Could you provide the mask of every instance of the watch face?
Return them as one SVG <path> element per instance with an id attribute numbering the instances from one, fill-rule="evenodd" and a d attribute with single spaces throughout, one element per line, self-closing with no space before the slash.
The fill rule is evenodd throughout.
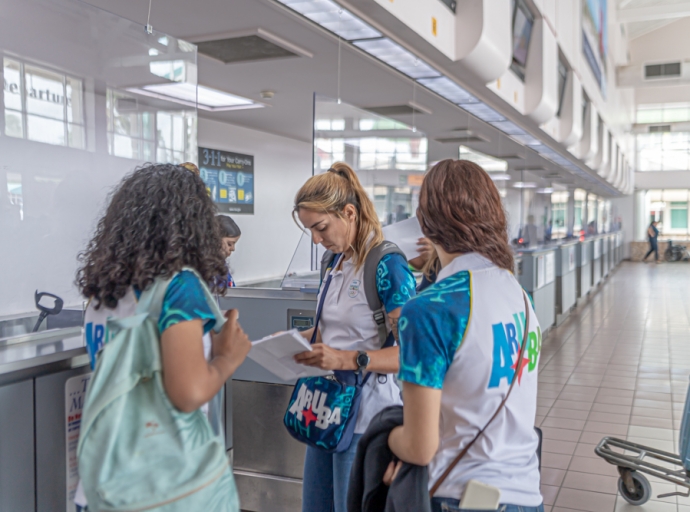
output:
<path id="1" fill-rule="evenodd" d="M 364 352 L 357 355 L 357 363 L 359 367 L 366 367 L 369 363 L 370 359 L 368 355 Z"/>

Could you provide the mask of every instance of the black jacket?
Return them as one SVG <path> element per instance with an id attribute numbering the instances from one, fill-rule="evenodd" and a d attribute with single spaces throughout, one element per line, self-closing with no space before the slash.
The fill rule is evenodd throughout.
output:
<path id="1" fill-rule="evenodd" d="M 389 488 L 382 482 L 385 471 L 394 457 L 388 446 L 388 437 L 392 429 L 403 424 L 403 407 L 393 406 L 385 409 L 374 417 L 365 433 L 360 439 L 351 473 L 347 499 L 347 512 L 431 512 L 430 500 L 428 492 L 428 469 L 424 467 L 403 463 L 397 476 Z"/>

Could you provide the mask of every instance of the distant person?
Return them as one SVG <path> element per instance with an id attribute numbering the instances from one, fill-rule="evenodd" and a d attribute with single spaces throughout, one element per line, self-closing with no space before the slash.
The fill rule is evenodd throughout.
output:
<path id="1" fill-rule="evenodd" d="M 654 251 L 655 257 L 655 262 L 659 264 L 658 243 L 658 239 L 659 231 L 657 227 L 658 221 L 652 221 L 648 228 L 647 232 L 650 248 L 644 257 L 642 261 L 646 262 L 647 257 Z"/>
<path id="2" fill-rule="evenodd" d="M 223 254 L 227 260 L 236 249 L 236 244 L 239 240 L 241 236 L 241 230 L 232 218 L 226 215 L 219 214 L 216 218 L 220 226 L 222 234 L 222 246 Z M 227 287 L 230 288 L 236 287 L 235 283 L 228 266 L 227 281 Z"/>
<path id="3" fill-rule="evenodd" d="M 407 212 L 406 214 L 404 205 L 397 205 L 395 213 L 389 214 L 388 220 L 388 224 L 391 224 L 403 221 L 409 219 L 410 216 Z"/>
<path id="4" fill-rule="evenodd" d="M 552 237 L 552 230 L 553 228 L 552 221 L 549 221 L 547 226 L 545 230 L 545 241 L 551 241 Z"/>

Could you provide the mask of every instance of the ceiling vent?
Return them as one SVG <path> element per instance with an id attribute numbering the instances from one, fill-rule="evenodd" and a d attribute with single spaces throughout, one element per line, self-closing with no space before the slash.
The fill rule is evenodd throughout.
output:
<path id="1" fill-rule="evenodd" d="M 400 105 L 365 107 L 365 110 L 383 116 L 400 116 L 416 114 L 431 114 L 432 112 L 428 109 L 419 105 L 409 102 L 411 103 Z"/>
<path id="2" fill-rule="evenodd" d="M 672 125 L 669 124 L 665 125 L 658 125 L 648 126 L 648 132 L 651 133 L 662 133 L 671 132 L 671 126 Z"/>
<path id="3" fill-rule="evenodd" d="M 134 112 L 138 111 L 138 102 L 136 98 L 120 97 L 116 99 L 115 107 L 117 111 L 121 113 L 128 112 Z"/>
<path id="4" fill-rule="evenodd" d="M 447 137 L 443 137 L 435 138 L 434 140 L 440 143 L 446 144 L 447 143 L 461 144 L 474 143 L 483 143 L 491 141 L 482 134 L 478 134 L 474 132 L 470 131 L 466 131 L 462 135 L 458 135 Z"/>
<path id="5" fill-rule="evenodd" d="M 671 63 L 645 65 L 645 79 L 674 78 L 681 77 L 681 62 L 674 62 Z"/>
<path id="6" fill-rule="evenodd" d="M 313 57 L 313 54 L 290 43 L 262 29 L 255 30 L 190 38 L 191 42 L 197 45 L 198 53 L 227 64 L 287 58 L 302 56 Z"/>

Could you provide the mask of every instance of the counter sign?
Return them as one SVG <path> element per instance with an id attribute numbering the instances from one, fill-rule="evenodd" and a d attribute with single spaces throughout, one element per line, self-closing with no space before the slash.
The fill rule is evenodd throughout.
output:
<path id="1" fill-rule="evenodd" d="M 207 191 L 221 213 L 235 213 L 254 214 L 254 156 L 199 147 L 199 161 L 200 175 L 207 187 Z"/>

